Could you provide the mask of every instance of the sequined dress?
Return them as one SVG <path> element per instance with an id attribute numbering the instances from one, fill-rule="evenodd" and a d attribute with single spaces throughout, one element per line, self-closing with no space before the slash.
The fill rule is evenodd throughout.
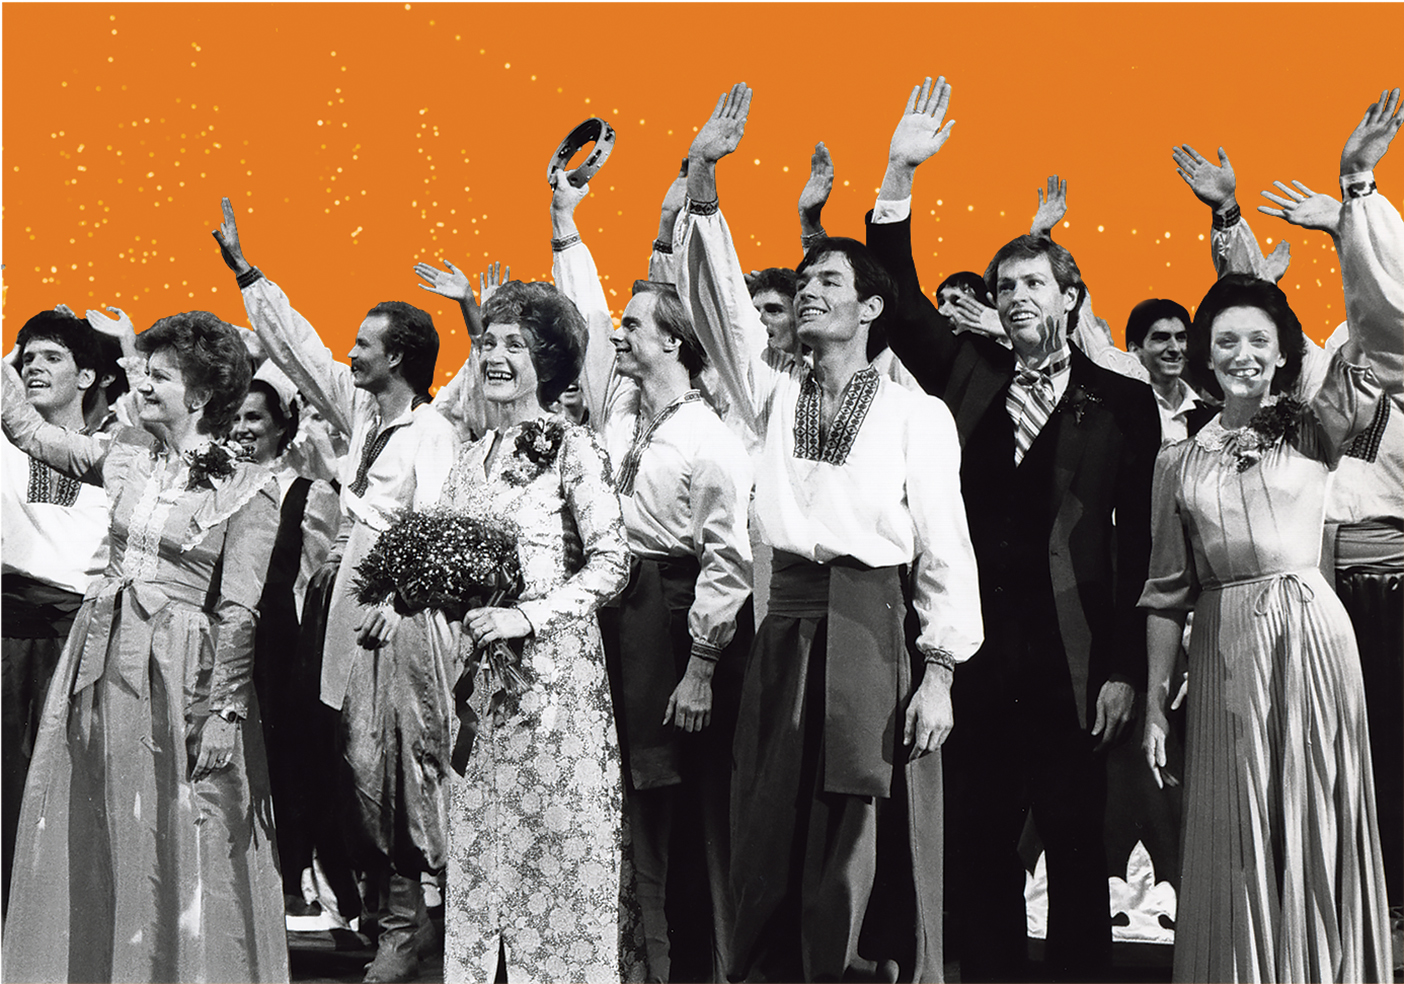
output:
<path id="1" fill-rule="evenodd" d="M 1297 432 L 1260 447 L 1246 430 L 1225 430 L 1217 417 L 1195 436 L 1161 451 L 1154 485 L 1153 557 L 1141 607 L 1164 611 L 1195 611 L 1189 657 L 1182 874 L 1176 929 L 1174 981 L 1369 981 L 1390 979 L 1388 923 L 1359 655 L 1349 617 L 1318 568 L 1327 478 L 1347 438 L 1370 421 L 1357 407 L 1355 372 L 1337 357 L 1317 398 L 1297 419 Z"/>
<path id="2" fill-rule="evenodd" d="M 45 424 L 13 405 L 14 386 L 6 385 L 5 430 L 30 453 L 88 482 L 105 485 L 110 505 L 110 559 L 106 573 L 89 588 L 53 677 L 25 793 L 4 946 L 6 981 L 287 981 L 289 972 L 267 767 L 252 681 L 254 614 L 278 521 L 276 489 L 266 469 L 236 462 L 230 475 L 191 481 L 189 465 L 141 431 L 125 429 L 112 438 L 92 438 Z M 230 765 L 199 781 L 190 781 L 202 729 L 212 714 L 230 710 L 243 716 Z"/>
<path id="3" fill-rule="evenodd" d="M 524 645 L 522 662 L 537 679 L 518 710 L 498 726 L 488 706 L 494 682 L 480 669 L 472 701 L 480 726 L 464 776 L 453 785 L 446 910 L 445 981 L 493 981 L 500 939 L 506 954 L 508 979 L 515 981 L 603 981 L 620 979 L 619 914 L 622 799 L 620 758 L 595 611 L 624 586 L 628 571 L 628 553 L 617 500 L 603 453 L 589 431 L 576 425 L 560 425 L 558 448 L 547 462 L 536 463 L 515 448 L 519 427 L 463 447 L 446 488 L 443 504 L 515 529 L 525 586 L 518 604 L 535 629 Z M 501 445 L 489 469 L 484 468 L 495 440 Z"/>

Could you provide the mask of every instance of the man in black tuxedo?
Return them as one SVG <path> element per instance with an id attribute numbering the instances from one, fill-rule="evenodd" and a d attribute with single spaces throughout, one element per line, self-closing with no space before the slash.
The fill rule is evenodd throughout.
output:
<path id="1" fill-rule="evenodd" d="M 947 847 L 964 879 L 957 903 L 965 919 L 959 946 L 962 980 L 1021 980 L 1027 975 L 1023 866 L 1016 849 L 1030 809 L 1046 853 L 1048 880 L 1047 968 L 1056 979 L 1089 981 L 1105 977 L 1111 956 L 1108 875 L 1103 839 L 1106 779 L 1104 750 L 1119 737 L 1132 717 L 1133 694 L 1146 673 L 1145 622 L 1135 607 L 1146 577 L 1149 552 L 1150 486 L 1160 436 L 1157 406 L 1147 385 L 1100 368 L 1067 342 L 1081 276 L 1071 254 L 1045 237 L 1022 236 L 1000 249 L 984 275 L 1013 351 L 980 334 L 957 334 L 921 289 L 910 250 L 910 188 L 916 167 L 935 154 L 951 132 L 944 120 L 950 86 L 929 79 L 913 92 L 893 136 L 886 175 L 868 226 L 868 243 L 899 284 L 899 313 L 889 326 L 890 345 L 926 391 L 943 398 L 955 417 L 962 446 L 962 485 L 979 571 L 986 643 L 955 676 L 951 756 L 969 785 L 948 804 L 961 832 Z"/>

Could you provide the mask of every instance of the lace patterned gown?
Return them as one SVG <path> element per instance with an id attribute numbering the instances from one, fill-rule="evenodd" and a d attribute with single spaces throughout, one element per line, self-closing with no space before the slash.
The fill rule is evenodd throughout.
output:
<path id="1" fill-rule="evenodd" d="M 480 669 L 472 701 L 480 724 L 465 775 L 453 788 L 446 910 L 445 981 L 493 981 L 501 940 L 510 981 L 595 982 L 620 979 L 619 908 L 622 800 L 620 758 L 595 611 L 624 587 L 628 572 L 627 549 L 618 503 L 603 454 L 589 430 L 566 424 L 553 459 L 537 465 L 515 448 L 519 427 L 506 430 L 490 470 L 484 467 L 497 434 L 493 432 L 463 449 L 446 488 L 444 504 L 479 518 L 503 522 L 517 531 L 525 588 L 518 605 L 534 626 L 521 659 L 536 681 L 504 725 L 495 724 L 488 703 L 494 684 Z"/>
<path id="2" fill-rule="evenodd" d="M 1356 643 L 1347 614 L 1318 568 L 1327 479 L 1348 436 L 1369 423 L 1348 375 L 1361 372 L 1336 359 L 1316 400 L 1297 417 L 1297 432 L 1254 451 L 1243 430 L 1226 432 L 1217 417 L 1195 437 L 1165 448 L 1157 461 L 1153 556 L 1142 608 L 1196 613 L 1190 646 L 1182 877 L 1177 919 L 1173 978 L 1178 981 L 1377 981 L 1391 978 L 1385 887 L 1375 810 L 1363 686 Z"/>
<path id="3" fill-rule="evenodd" d="M 26 788 L 4 944 L 6 981 L 287 981 L 289 972 L 267 767 L 252 681 L 254 617 L 278 520 L 275 486 L 263 468 L 236 462 L 231 475 L 193 481 L 182 457 L 160 448 L 142 431 L 125 429 L 113 439 L 80 435 L 43 423 L 13 402 L 15 386 L 5 386 L 5 429 L 28 452 L 77 477 L 106 486 L 110 507 L 110 565 L 87 593 L 53 677 Z M 228 709 L 243 715 L 230 765 L 197 782 L 190 779 L 201 731 L 212 714 Z"/>

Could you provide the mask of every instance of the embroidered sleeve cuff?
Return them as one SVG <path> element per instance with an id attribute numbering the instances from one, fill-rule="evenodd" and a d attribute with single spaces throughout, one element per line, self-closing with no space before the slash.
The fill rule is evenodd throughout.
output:
<path id="1" fill-rule="evenodd" d="M 1356 198 L 1364 198 L 1376 191 L 1376 185 L 1372 170 L 1346 175 L 1340 175 L 1340 185 L 1343 201 Z"/>
<path id="2" fill-rule="evenodd" d="M 688 199 L 688 213 L 696 215 L 709 216 L 718 212 L 719 208 L 719 200 L 715 198 L 707 201 L 697 201 Z"/>
<path id="3" fill-rule="evenodd" d="M 248 271 L 235 277 L 237 285 L 241 291 L 264 277 L 259 269 L 255 267 L 251 267 Z"/>
<path id="4" fill-rule="evenodd" d="M 1228 230 L 1237 224 L 1241 217 L 1241 209 L 1236 203 L 1221 215 L 1216 209 L 1213 213 L 1212 226 L 1213 230 Z"/>
<path id="5" fill-rule="evenodd" d="M 581 238 L 577 233 L 560 239 L 553 238 L 551 241 L 552 253 L 557 253 L 562 252 L 572 246 L 581 242 Z"/>
<path id="6" fill-rule="evenodd" d="M 922 649 L 924 661 L 927 666 L 936 666 L 945 668 L 953 671 L 957 661 L 953 654 L 942 648 Z"/>
<path id="7" fill-rule="evenodd" d="M 673 247 L 672 243 L 661 239 L 656 239 L 653 243 L 653 251 L 664 254 L 673 254 Z"/>
<path id="8" fill-rule="evenodd" d="M 694 638 L 691 647 L 691 655 L 710 663 L 716 663 L 721 655 L 721 648 Z"/>

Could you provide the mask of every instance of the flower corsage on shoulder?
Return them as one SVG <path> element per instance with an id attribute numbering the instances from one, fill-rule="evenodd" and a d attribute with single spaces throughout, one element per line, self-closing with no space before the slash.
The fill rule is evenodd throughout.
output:
<path id="1" fill-rule="evenodd" d="M 1244 472 L 1260 461 L 1267 450 L 1284 442 L 1294 441 L 1299 433 L 1302 418 L 1307 409 L 1307 404 L 1289 397 L 1280 397 L 1264 403 L 1244 427 L 1234 431 L 1225 430 L 1217 420 L 1218 434 L 1206 433 L 1210 428 L 1200 432 L 1204 439 L 1199 442 L 1209 450 L 1221 450 L 1234 456 L 1237 471 Z"/>
<path id="2" fill-rule="evenodd" d="M 523 486 L 528 484 L 554 465 L 565 437 L 565 426 L 561 421 L 551 418 L 539 418 L 528 421 L 522 425 L 516 439 L 511 459 L 502 472 L 503 479 L 512 485 Z"/>
<path id="3" fill-rule="evenodd" d="M 218 442 L 211 442 L 199 451 L 186 452 L 183 457 L 189 467 L 187 490 L 213 487 L 212 479 L 225 479 L 233 474 L 235 461 L 250 460 L 243 449 Z"/>

